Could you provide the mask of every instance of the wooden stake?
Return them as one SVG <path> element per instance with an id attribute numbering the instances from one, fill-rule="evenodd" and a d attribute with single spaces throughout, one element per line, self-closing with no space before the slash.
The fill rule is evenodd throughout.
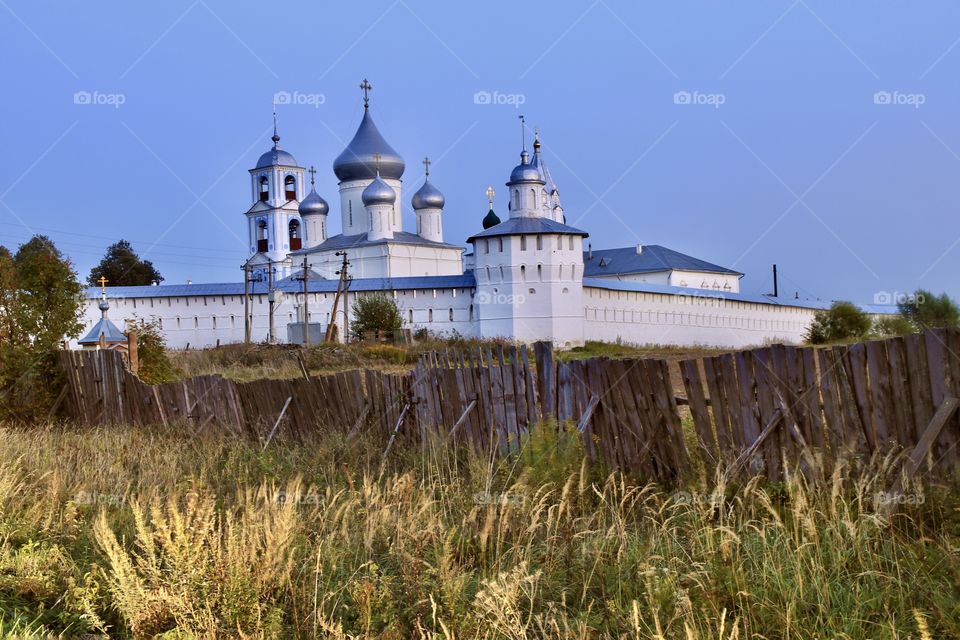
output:
<path id="1" fill-rule="evenodd" d="M 284 416 L 286 411 L 292 400 L 292 396 L 288 397 L 281 411 L 273 428 L 269 434 L 263 447 L 263 450 L 265 450 L 269 444 L 273 437 L 277 431 Z"/>

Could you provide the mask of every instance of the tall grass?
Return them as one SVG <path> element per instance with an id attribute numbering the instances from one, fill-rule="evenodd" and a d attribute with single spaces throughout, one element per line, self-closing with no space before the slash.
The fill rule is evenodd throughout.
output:
<path id="1" fill-rule="evenodd" d="M 960 638 L 960 513 L 955 492 L 917 488 L 910 502 L 893 511 L 875 498 L 889 483 L 889 461 L 837 465 L 827 482 L 812 486 L 799 475 L 772 487 L 756 479 L 735 487 L 694 479 L 681 492 L 642 483 L 586 465 L 574 441 L 544 429 L 517 459 L 498 461 L 452 449 L 439 439 L 422 448 L 400 441 L 381 467 L 382 437 L 328 438 L 303 445 L 275 442 L 266 451 L 238 439 L 154 429 L 98 429 L 79 431 L 52 428 L 29 431 L 0 429 L 0 635 L 38 637 L 89 633 L 136 637 L 621 638 Z"/>

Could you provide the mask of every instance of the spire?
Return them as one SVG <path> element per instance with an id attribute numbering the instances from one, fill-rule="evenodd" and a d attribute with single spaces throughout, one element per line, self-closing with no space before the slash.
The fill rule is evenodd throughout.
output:
<path id="1" fill-rule="evenodd" d="M 522 152 L 526 154 L 525 137 L 525 116 L 521 114 L 518 117 L 520 121 L 521 126 L 522 148 Z"/>
<path id="2" fill-rule="evenodd" d="M 372 90 L 372 86 L 365 77 L 362 83 L 358 86 L 363 90 L 364 96 L 364 108 L 366 112 L 369 108 L 369 91 Z"/>
<path id="3" fill-rule="evenodd" d="M 274 101 L 273 106 L 273 128 L 274 130 L 272 138 L 271 138 L 274 144 L 274 148 L 278 148 L 278 144 L 280 140 L 280 136 L 278 135 L 277 122 L 277 117 L 276 104 Z"/>

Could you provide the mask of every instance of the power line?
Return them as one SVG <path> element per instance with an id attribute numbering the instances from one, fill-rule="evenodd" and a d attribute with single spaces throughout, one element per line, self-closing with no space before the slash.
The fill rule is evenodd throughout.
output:
<path id="1" fill-rule="evenodd" d="M 50 233 L 56 233 L 81 237 L 116 241 L 117 238 L 112 237 L 81 233 L 49 228 L 39 227 L 7 222 L 0 222 L 3 225 L 19 227 L 32 231 L 42 231 Z M 165 243 L 151 243 L 156 246 L 164 246 L 174 248 L 193 250 L 222 252 L 236 255 L 236 251 L 203 247 L 197 247 Z M 149 244 L 152 242 L 141 240 L 127 240 L 132 243 Z"/>

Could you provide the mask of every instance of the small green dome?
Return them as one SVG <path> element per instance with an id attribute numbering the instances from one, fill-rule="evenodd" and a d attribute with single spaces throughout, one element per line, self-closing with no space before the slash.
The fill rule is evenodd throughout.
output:
<path id="1" fill-rule="evenodd" d="M 501 223 L 501 221 L 491 208 L 484 218 L 482 224 L 484 229 L 488 229 Z"/>

